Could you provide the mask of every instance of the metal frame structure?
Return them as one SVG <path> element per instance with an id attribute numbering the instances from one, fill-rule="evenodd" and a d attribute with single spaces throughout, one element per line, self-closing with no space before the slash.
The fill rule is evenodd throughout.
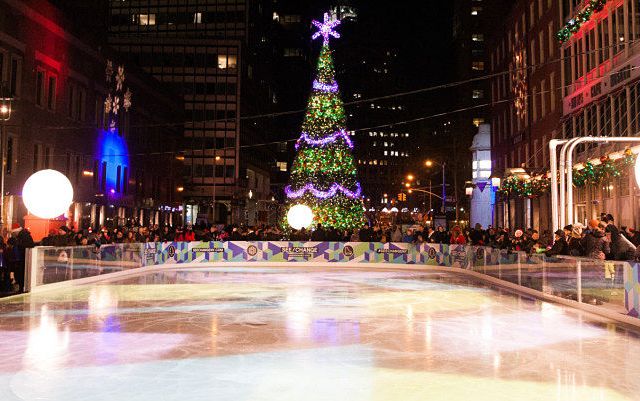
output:
<path id="1" fill-rule="evenodd" d="M 554 232 L 568 223 L 572 223 L 574 218 L 573 201 L 573 153 L 578 145 L 582 143 L 625 143 L 640 142 L 640 137 L 578 137 L 567 140 L 553 140 L 549 141 L 550 157 L 551 185 L 552 227 Z M 558 167 L 557 161 L 556 148 L 562 143 L 560 154 L 560 162 Z M 560 185 L 558 188 L 558 170 L 560 170 Z"/>

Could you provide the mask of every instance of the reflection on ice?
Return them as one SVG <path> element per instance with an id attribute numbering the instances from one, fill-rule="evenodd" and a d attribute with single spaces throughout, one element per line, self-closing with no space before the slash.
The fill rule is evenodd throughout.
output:
<path id="1" fill-rule="evenodd" d="M 66 359 L 69 346 L 69 329 L 66 328 L 61 331 L 54 317 L 49 314 L 47 306 L 43 304 L 38 324 L 29 331 L 28 341 L 24 357 L 24 364 L 26 368 L 53 372 L 62 365 Z"/>

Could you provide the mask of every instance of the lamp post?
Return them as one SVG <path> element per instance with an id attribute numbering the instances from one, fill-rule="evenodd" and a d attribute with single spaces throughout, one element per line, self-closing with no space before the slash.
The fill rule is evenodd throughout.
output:
<path id="1" fill-rule="evenodd" d="M 2 152 L 0 158 L 0 229 L 4 224 L 4 193 L 6 158 L 6 151 L 5 146 L 6 142 L 5 137 L 5 122 L 10 119 L 12 110 L 12 101 L 13 99 L 5 94 L 5 86 L 0 84 L 0 151 Z"/>
<path id="2" fill-rule="evenodd" d="M 427 167 L 431 167 L 435 164 L 440 165 L 442 169 L 442 204 L 441 211 L 442 213 L 446 213 L 446 197 L 447 199 L 446 190 L 446 177 L 445 172 L 446 166 L 446 162 L 441 163 L 435 162 L 431 160 L 427 160 L 425 163 L 426 168 Z"/>
<path id="3" fill-rule="evenodd" d="M 219 156 L 215 156 L 214 160 L 213 177 L 213 209 L 212 214 L 213 224 L 217 224 L 217 218 L 216 213 L 217 215 L 216 195 L 217 173 L 217 169 L 218 161 L 222 158 Z M 223 174 L 224 176 L 224 171 Z"/>

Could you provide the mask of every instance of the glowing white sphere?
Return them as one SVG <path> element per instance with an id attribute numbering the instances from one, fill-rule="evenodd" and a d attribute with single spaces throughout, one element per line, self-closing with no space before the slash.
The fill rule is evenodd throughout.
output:
<path id="1" fill-rule="evenodd" d="M 287 219 L 290 226 L 295 229 L 299 229 L 310 226 L 313 220 L 313 214 L 312 209 L 305 205 L 299 204 L 290 208 L 287 214 Z"/>
<path id="2" fill-rule="evenodd" d="M 35 216 L 46 219 L 55 218 L 65 213 L 68 209 L 73 200 L 73 189 L 70 181 L 65 175 L 55 170 L 49 169 L 38 171 L 28 178 L 23 187 L 22 195 L 23 201 L 28 211 Z"/>
<path id="3" fill-rule="evenodd" d="M 640 187 L 640 155 L 638 155 L 636 159 L 635 170 L 635 174 L 636 182 Z"/>

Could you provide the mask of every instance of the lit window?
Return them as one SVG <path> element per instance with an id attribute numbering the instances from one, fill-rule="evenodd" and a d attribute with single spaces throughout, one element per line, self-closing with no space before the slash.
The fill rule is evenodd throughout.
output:
<path id="1" fill-rule="evenodd" d="M 480 99 L 484 98 L 484 90 L 480 89 L 474 89 L 472 93 L 472 98 L 475 99 Z"/>
<path id="2" fill-rule="evenodd" d="M 156 14 L 139 14 L 139 25 L 155 25 L 156 23 Z"/>
<path id="3" fill-rule="evenodd" d="M 273 21 L 279 21 L 280 19 L 280 18 L 277 12 L 273 12 Z"/>
<path id="4" fill-rule="evenodd" d="M 202 23 L 202 14 L 201 12 L 197 12 L 195 13 L 194 14 L 193 23 L 197 24 Z"/>
<path id="5" fill-rule="evenodd" d="M 474 61 L 472 64 L 472 69 L 475 71 L 483 71 L 484 69 L 484 62 L 482 61 Z"/>
<path id="6" fill-rule="evenodd" d="M 385 150 L 383 153 L 384 156 L 388 156 L 388 152 Z"/>
<path id="7" fill-rule="evenodd" d="M 484 36 L 485 35 L 476 33 L 477 34 L 472 34 L 472 41 L 477 42 L 483 42 L 484 40 Z"/>
<path id="8" fill-rule="evenodd" d="M 277 166 L 279 170 L 279 171 L 286 172 L 288 169 L 287 162 L 277 162 Z"/>
<path id="9" fill-rule="evenodd" d="M 237 67 L 237 59 L 236 55 L 218 55 L 218 68 L 221 69 L 233 69 Z"/>
<path id="10" fill-rule="evenodd" d="M 479 168 L 483 170 L 490 170 L 492 166 L 491 165 L 491 160 L 481 160 L 479 163 Z"/>
<path id="11" fill-rule="evenodd" d="M 482 11 L 482 7 L 472 7 L 471 10 L 471 15 L 473 16 L 477 16 Z"/>

